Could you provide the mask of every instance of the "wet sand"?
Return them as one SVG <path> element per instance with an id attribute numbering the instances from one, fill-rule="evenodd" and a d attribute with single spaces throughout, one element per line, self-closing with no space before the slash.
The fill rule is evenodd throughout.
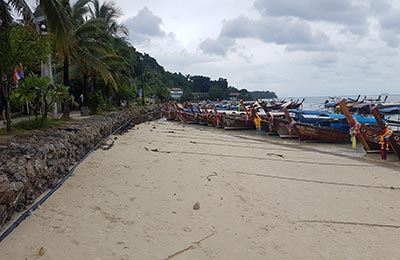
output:
<path id="1" fill-rule="evenodd" d="M 189 126 L 163 121 L 142 124 L 117 139 L 110 150 L 98 150 L 89 156 L 78 168 L 75 173 L 45 204 L 23 223 L 5 240 L 0 245 L 0 259 L 55 259 L 59 260 L 114 259 L 120 260 L 133 259 L 398 259 L 400 254 L 400 173 L 397 167 L 383 167 L 368 160 L 333 155 L 293 146 L 251 140 L 239 133 L 231 134 L 222 130 Z M 197 210 L 192 208 L 197 201 L 201 207 Z"/>

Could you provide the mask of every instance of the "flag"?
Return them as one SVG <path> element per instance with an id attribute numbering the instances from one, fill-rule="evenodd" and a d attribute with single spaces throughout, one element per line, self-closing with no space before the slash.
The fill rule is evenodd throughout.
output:
<path id="1" fill-rule="evenodd" d="M 14 70 L 13 79 L 16 83 L 23 78 L 24 78 L 24 72 L 23 67 L 21 64 L 19 67 Z"/>

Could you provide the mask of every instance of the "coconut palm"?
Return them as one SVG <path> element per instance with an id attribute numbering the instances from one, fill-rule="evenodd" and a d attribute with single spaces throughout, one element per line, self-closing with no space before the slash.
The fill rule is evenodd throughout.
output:
<path id="1" fill-rule="evenodd" d="M 89 6 L 90 0 L 79 0 L 74 4 L 72 6 L 69 0 L 61 0 L 61 3 L 67 12 L 72 22 L 73 28 L 71 32 L 72 39 L 67 49 L 64 50 L 64 85 L 69 85 L 69 71 L 70 63 L 77 68 L 83 79 L 83 89 L 87 91 L 87 85 L 89 78 L 94 74 L 99 75 L 107 83 L 116 86 L 116 83 L 109 67 L 105 62 L 106 59 L 115 55 L 109 42 L 109 34 L 107 31 L 107 23 L 105 19 L 101 18 L 93 18 L 89 16 Z M 69 117 L 69 108 L 68 104 L 64 104 L 63 118 Z"/>
<path id="2" fill-rule="evenodd" d="M 90 8 L 90 17 L 93 19 L 103 19 L 106 21 L 108 33 L 115 37 L 124 37 L 128 35 L 128 30 L 125 25 L 117 23 L 117 18 L 122 15 L 121 9 L 116 6 L 114 2 L 103 2 L 101 5 L 99 0 L 91 0 L 92 4 Z"/>

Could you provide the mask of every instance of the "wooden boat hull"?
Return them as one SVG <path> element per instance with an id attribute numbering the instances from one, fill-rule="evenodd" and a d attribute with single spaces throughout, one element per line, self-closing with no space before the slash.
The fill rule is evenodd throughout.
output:
<path id="1" fill-rule="evenodd" d="M 279 136 L 284 139 L 297 139 L 298 137 L 293 128 L 290 127 L 289 122 L 288 120 L 282 119 L 274 119 L 274 127 Z"/>
<path id="2" fill-rule="evenodd" d="M 208 125 L 208 119 L 206 114 L 202 113 L 199 113 L 197 114 L 198 118 L 198 123 L 201 125 Z"/>
<path id="3" fill-rule="evenodd" d="M 332 143 L 350 143 L 350 135 L 347 133 L 339 131 L 338 130 L 326 127 L 317 126 L 309 124 L 301 123 L 296 123 L 295 128 L 296 126 L 297 133 L 301 141 L 316 141 Z"/>
<path id="4" fill-rule="evenodd" d="M 184 123 L 191 124 L 198 124 L 199 122 L 199 118 L 198 120 L 197 114 L 189 113 L 183 111 L 179 111 L 181 112 L 177 115 L 179 115 L 179 119 Z"/>
<path id="5" fill-rule="evenodd" d="M 362 124 L 361 126 L 359 135 L 363 135 L 369 147 L 369 150 L 364 147 L 367 153 L 373 153 L 380 152 L 381 147 L 380 140 L 380 128 L 377 126 L 368 125 L 364 125 Z"/>
<path id="6" fill-rule="evenodd" d="M 166 117 L 167 120 L 171 121 L 175 121 L 177 117 L 176 114 L 176 112 L 170 111 L 168 111 Z"/>
<path id="7" fill-rule="evenodd" d="M 400 133 L 398 132 L 393 132 L 389 139 L 389 141 L 391 149 L 395 152 L 399 159 L 400 159 Z M 378 107 L 377 107 L 372 110 L 372 111 L 375 118 L 381 130 L 385 128 L 386 126 L 382 119 L 382 117 L 380 111 Z"/>
<path id="8" fill-rule="evenodd" d="M 395 152 L 399 159 L 400 159 L 400 133 L 393 133 L 391 137 L 390 138 L 390 144 L 394 152 Z"/>
<path id="9" fill-rule="evenodd" d="M 246 118 L 246 114 L 233 114 L 231 115 L 225 115 L 224 118 L 225 126 L 224 124 L 224 129 L 229 130 L 238 130 L 255 129 L 255 125 L 251 117 Z"/>

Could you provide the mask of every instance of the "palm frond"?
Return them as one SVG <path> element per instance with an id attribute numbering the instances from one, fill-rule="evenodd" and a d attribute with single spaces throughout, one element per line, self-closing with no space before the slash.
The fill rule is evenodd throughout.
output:
<path id="1" fill-rule="evenodd" d="M 43 12 L 47 19 L 48 25 L 54 37 L 55 43 L 58 49 L 65 52 L 68 48 L 71 41 L 72 36 L 72 28 L 73 28 L 71 19 L 66 10 L 59 1 L 51 0 L 40 0 L 40 4 L 42 12 Z"/>
<path id="2" fill-rule="evenodd" d="M 37 30 L 38 28 L 36 21 L 35 23 L 35 18 L 32 11 L 29 6 L 25 0 L 9 0 L 8 4 L 12 6 L 13 8 L 18 14 L 23 16 L 24 21 L 28 26 Z"/>
<path id="3" fill-rule="evenodd" d="M 4 29 L 7 25 L 7 27 L 11 24 L 12 20 L 11 11 L 10 7 L 5 0 L 0 0 L 0 24 Z"/>

